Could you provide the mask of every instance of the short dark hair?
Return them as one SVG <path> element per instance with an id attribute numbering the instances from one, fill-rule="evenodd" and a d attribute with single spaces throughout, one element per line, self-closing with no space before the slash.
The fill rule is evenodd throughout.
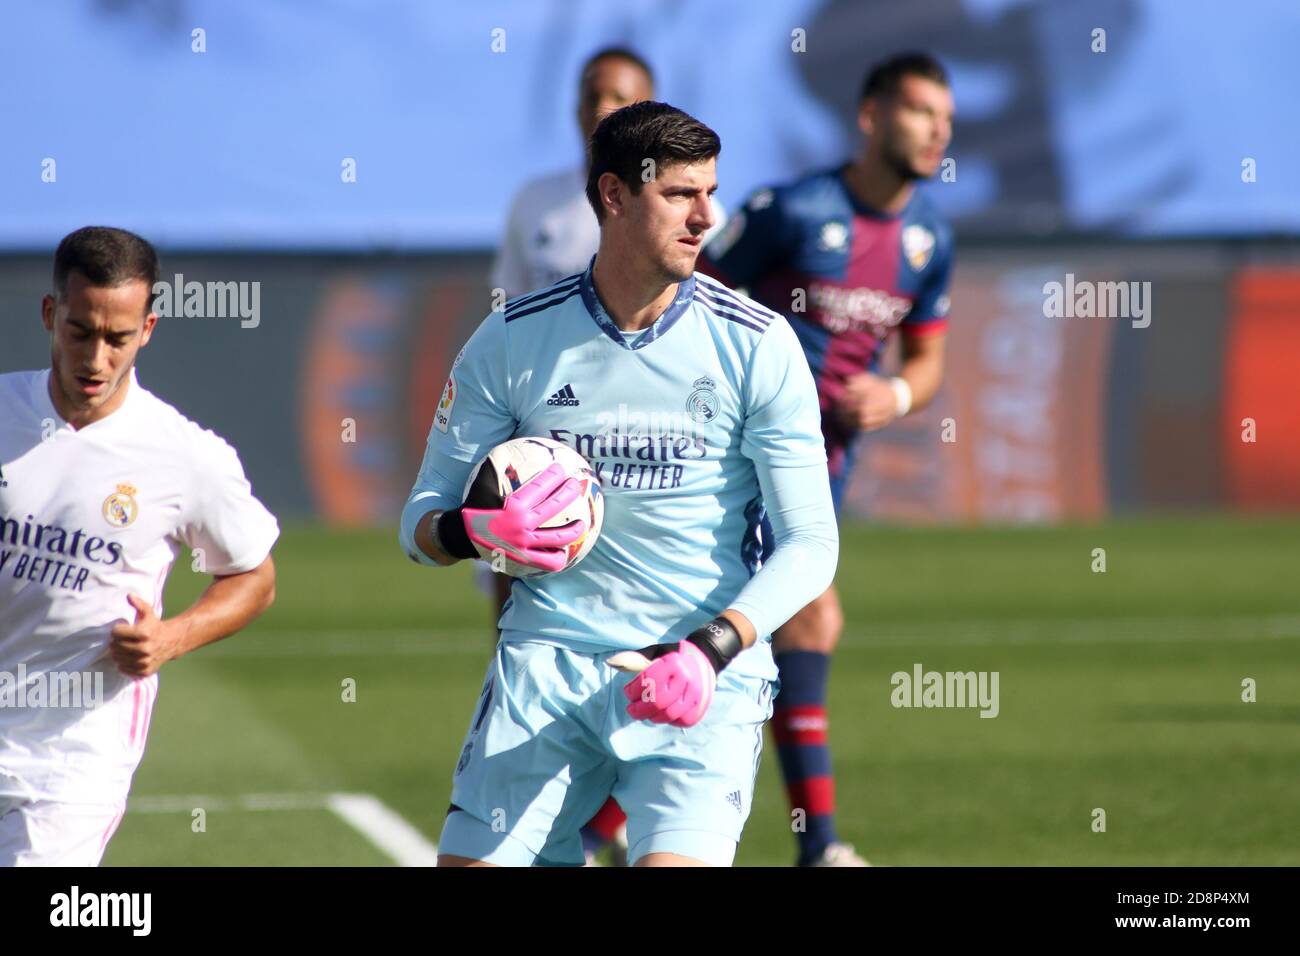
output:
<path id="1" fill-rule="evenodd" d="M 149 288 L 148 302 L 152 305 L 154 285 L 159 281 L 160 268 L 156 250 L 147 240 L 126 230 L 111 227 L 89 226 L 74 231 L 62 239 L 55 253 L 53 277 L 54 289 L 59 297 L 66 296 L 68 276 L 73 272 L 81 272 L 92 286 L 115 287 L 137 280 L 144 280 Z"/>
<path id="2" fill-rule="evenodd" d="M 579 74 L 580 79 L 585 78 L 589 70 L 599 62 L 606 59 L 619 59 L 630 63 L 644 72 L 653 89 L 655 82 L 654 73 L 646 61 L 634 51 L 627 47 L 621 46 L 609 46 L 601 49 L 592 54 L 583 64 Z"/>
<path id="3" fill-rule="evenodd" d="M 948 73 L 936 58 L 925 52 L 911 51 L 895 55 L 872 66 L 868 72 L 862 86 L 860 101 L 877 96 L 896 94 L 903 76 L 918 76 L 932 81 L 944 87 L 950 87 Z"/>
<path id="4" fill-rule="evenodd" d="M 604 173 L 614 173 L 626 184 L 634 195 L 639 194 L 643 185 L 642 173 L 645 160 L 652 160 L 656 170 L 675 165 L 702 162 L 717 156 L 721 148 L 720 138 L 712 129 L 683 111 L 662 102 L 644 101 L 614 111 L 604 118 L 593 133 L 590 144 L 590 163 L 585 193 L 598 219 L 603 221 L 604 213 L 597 184 Z"/>

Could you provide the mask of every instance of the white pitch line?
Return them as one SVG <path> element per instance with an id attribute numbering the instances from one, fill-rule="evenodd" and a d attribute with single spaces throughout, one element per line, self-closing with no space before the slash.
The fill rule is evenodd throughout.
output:
<path id="1" fill-rule="evenodd" d="M 400 865 L 406 867 L 431 867 L 437 865 L 437 848 L 406 820 L 373 795 L 361 794 L 333 793 L 328 796 L 328 805 L 332 811 Z"/>
<path id="2" fill-rule="evenodd" d="M 277 794 L 249 794 L 231 797 L 198 794 L 130 797 L 128 804 L 128 813 L 168 813 L 189 812 L 198 808 L 214 811 L 328 810 L 327 794 L 313 793 L 281 793 Z"/>
<path id="3" fill-rule="evenodd" d="M 128 812 L 148 814 L 190 812 L 197 808 L 212 811 L 250 811 L 329 810 L 400 866 L 409 867 L 436 866 L 437 848 L 414 826 L 372 794 L 356 793 L 285 793 L 280 794 L 245 794 L 233 798 L 208 795 L 179 795 L 134 797 L 129 800 Z"/>

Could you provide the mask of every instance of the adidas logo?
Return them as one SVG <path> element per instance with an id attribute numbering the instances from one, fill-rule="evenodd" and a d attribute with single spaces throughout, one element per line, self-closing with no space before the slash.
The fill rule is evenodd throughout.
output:
<path id="1" fill-rule="evenodd" d="M 733 791 L 726 796 L 726 801 L 734 807 L 738 812 L 742 810 L 741 803 L 741 796 L 739 790 Z"/>
<path id="2" fill-rule="evenodd" d="M 545 403 L 550 406 L 577 406 L 581 403 L 576 397 L 571 385 L 567 384 L 553 394 Z"/>

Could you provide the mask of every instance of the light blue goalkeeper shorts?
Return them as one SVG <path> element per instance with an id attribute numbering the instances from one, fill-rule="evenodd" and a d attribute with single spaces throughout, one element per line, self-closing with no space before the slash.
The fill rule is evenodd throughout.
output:
<path id="1" fill-rule="evenodd" d="M 612 794 L 626 813 L 630 864 L 653 852 L 675 853 L 718 866 L 730 865 L 748 814 L 763 743 L 762 727 L 772 714 L 772 682 L 723 670 L 707 715 L 691 729 L 630 719 L 623 687 L 632 678 L 603 663 L 613 652 L 583 653 L 508 630 L 498 645 L 453 777 L 452 803 L 440 839 L 439 852 L 502 865 L 580 865 L 585 861 L 579 831 Z M 751 652 L 769 654 L 766 646 Z"/>

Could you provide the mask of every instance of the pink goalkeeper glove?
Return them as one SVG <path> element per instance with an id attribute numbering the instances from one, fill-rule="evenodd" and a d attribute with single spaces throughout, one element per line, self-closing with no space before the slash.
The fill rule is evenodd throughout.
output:
<path id="1" fill-rule="evenodd" d="M 659 645 L 639 652 L 647 657 L 655 656 L 654 661 L 625 685 L 624 692 L 630 702 L 628 713 L 631 718 L 682 727 L 692 727 L 702 719 L 713 698 L 716 682 L 716 671 L 706 654 L 694 643 L 683 641 L 676 645 Z"/>
<path id="2" fill-rule="evenodd" d="M 508 495 L 500 509 L 460 508 L 468 538 L 477 546 L 489 552 L 501 551 L 509 558 L 522 564 L 550 572 L 563 570 L 567 562 L 567 546 L 582 537 L 586 530 L 582 521 L 573 521 L 559 528 L 543 529 L 539 527 L 560 512 L 581 494 L 581 483 L 574 479 L 566 479 L 563 467 L 554 463 Z"/>

